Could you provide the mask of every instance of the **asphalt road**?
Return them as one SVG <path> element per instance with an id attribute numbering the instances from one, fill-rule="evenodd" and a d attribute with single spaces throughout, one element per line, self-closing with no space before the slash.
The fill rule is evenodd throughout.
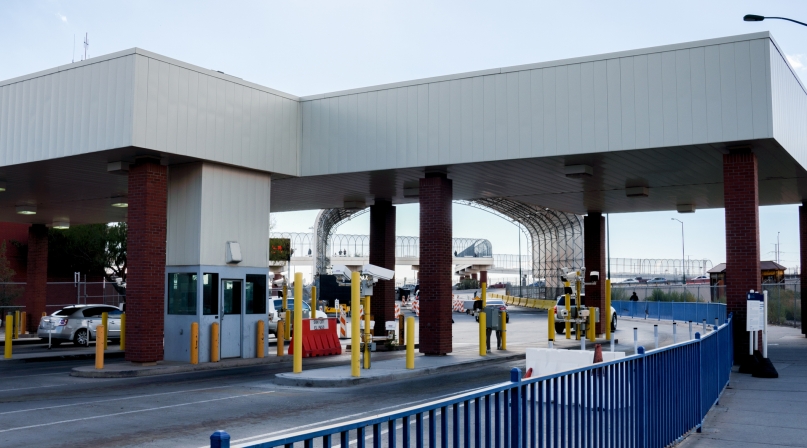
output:
<path id="1" fill-rule="evenodd" d="M 77 446 L 119 446 L 196 447 L 208 445 L 210 433 L 217 429 L 226 429 L 235 440 L 255 440 L 260 437 L 320 426 L 426 402 L 441 397 L 508 380 L 510 367 L 523 367 L 523 361 L 490 365 L 480 368 L 399 382 L 346 388 L 322 389 L 282 387 L 273 383 L 274 374 L 291 371 L 291 362 L 225 370 L 128 379 L 86 379 L 67 376 L 72 367 L 86 365 L 92 361 L 66 358 L 58 361 L 24 362 L 0 362 L 0 446 L 72 447 Z M 519 351 L 529 346 L 546 346 L 547 321 L 545 312 L 511 308 L 511 319 L 508 329 L 508 350 Z M 477 325 L 471 316 L 454 313 L 454 351 L 477 350 Z M 617 348 L 632 351 L 632 327 L 639 326 L 640 344 L 652 348 L 654 321 L 621 321 L 616 336 L 621 341 Z M 304 369 L 344 364 L 348 355 L 339 357 L 304 360 Z M 661 345 L 672 343 L 670 323 L 660 322 Z M 557 343 L 559 347 L 578 348 L 580 342 L 562 339 Z M 403 354 L 376 354 L 376 359 Z M 71 350 L 69 346 L 50 351 Z M 108 363 L 123 361 L 111 358 Z"/>

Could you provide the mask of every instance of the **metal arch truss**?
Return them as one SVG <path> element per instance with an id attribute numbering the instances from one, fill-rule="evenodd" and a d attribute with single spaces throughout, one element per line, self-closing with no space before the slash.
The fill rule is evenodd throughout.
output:
<path id="1" fill-rule="evenodd" d="M 312 255 L 316 261 L 313 265 L 313 274 L 325 274 L 330 263 L 330 245 L 333 233 L 344 221 L 352 219 L 365 213 L 369 212 L 369 208 L 357 209 L 331 208 L 333 209 L 324 209 L 319 212 L 315 221 L 314 228 L 315 247 Z"/>
<path id="2" fill-rule="evenodd" d="M 572 214 L 537 206 L 506 198 L 486 198 L 468 201 L 459 199 L 453 202 L 484 210 L 521 224 L 524 233 L 528 236 L 529 244 L 532 254 L 532 273 L 535 279 L 544 279 L 547 287 L 561 287 L 560 272 L 562 267 L 578 267 L 584 264 L 583 220 L 581 215 Z"/>

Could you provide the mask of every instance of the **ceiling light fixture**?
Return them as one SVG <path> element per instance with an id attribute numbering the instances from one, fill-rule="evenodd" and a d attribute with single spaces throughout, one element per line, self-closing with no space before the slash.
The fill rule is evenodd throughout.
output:
<path id="1" fill-rule="evenodd" d="M 572 165 L 564 166 L 564 172 L 566 176 L 571 178 L 592 177 L 594 172 L 593 167 L 586 165 L 580 164 L 582 165 Z"/>
<path id="2" fill-rule="evenodd" d="M 17 206 L 16 207 L 16 212 L 17 214 L 26 215 L 32 215 L 36 214 L 38 208 L 34 205 L 19 205 Z"/>
<path id="3" fill-rule="evenodd" d="M 112 197 L 110 203 L 111 207 L 123 208 L 127 208 L 128 206 L 128 202 L 126 197 Z"/>
<path id="4" fill-rule="evenodd" d="M 62 220 L 54 220 L 52 226 L 53 229 L 58 229 L 60 230 L 69 229 L 70 225 L 70 224 L 69 220 L 65 219 L 60 219 Z"/>
<path id="5" fill-rule="evenodd" d="M 649 194 L 649 187 L 638 186 L 640 187 L 626 187 L 625 191 L 627 197 L 647 197 Z"/>
<path id="6" fill-rule="evenodd" d="M 677 204 L 676 207 L 678 213 L 694 213 L 695 211 L 695 205 L 693 204 Z"/>
<path id="7" fill-rule="evenodd" d="M 6 186 L 7 186 L 5 181 L 0 181 L 0 192 L 2 192 L 6 191 Z"/>

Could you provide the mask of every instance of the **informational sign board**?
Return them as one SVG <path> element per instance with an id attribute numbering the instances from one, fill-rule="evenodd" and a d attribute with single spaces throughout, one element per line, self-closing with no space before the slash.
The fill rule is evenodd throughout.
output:
<path id="1" fill-rule="evenodd" d="M 764 296 L 762 293 L 748 293 L 747 298 L 747 314 L 746 331 L 762 331 L 764 326 L 765 307 Z"/>
<path id="2" fill-rule="evenodd" d="M 329 319 L 322 318 L 324 319 L 311 319 L 309 320 L 310 324 L 310 330 L 314 331 L 319 330 L 327 330 L 329 327 Z"/>

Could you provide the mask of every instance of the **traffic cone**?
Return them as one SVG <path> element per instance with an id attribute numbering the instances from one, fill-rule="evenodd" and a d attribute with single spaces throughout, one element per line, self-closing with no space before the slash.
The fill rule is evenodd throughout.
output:
<path id="1" fill-rule="evenodd" d="M 593 363 L 602 363 L 603 359 L 602 348 L 600 344 L 596 344 L 595 346 Z"/>

